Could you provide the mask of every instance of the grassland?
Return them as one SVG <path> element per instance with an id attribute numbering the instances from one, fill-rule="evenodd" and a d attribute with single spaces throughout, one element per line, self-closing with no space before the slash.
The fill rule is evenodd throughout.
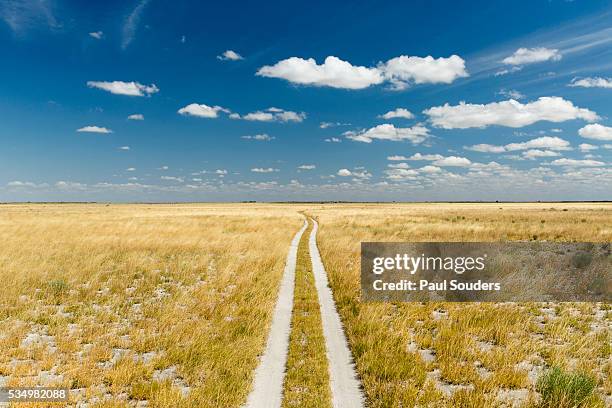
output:
<path id="1" fill-rule="evenodd" d="M 612 204 L 392 204 L 282 205 L 248 204 L 156 205 L 23 205 L 0 205 L 0 276 L 4 290 L 0 291 L 0 385 L 54 385 L 70 387 L 73 405 L 87 401 L 89 407 L 239 407 L 247 398 L 258 356 L 263 350 L 290 241 L 303 222 L 301 211 L 319 220 L 318 244 L 361 380 L 369 407 L 455 406 L 598 407 L 612 406 L 612 365 L 610 361 L 612 312 L 610 305 L 586 303 L 540 304 L 491 303 L 473 304 L 443 303 L 376 304 L 359 301 L 359 242 L 364 241 L 462 241 L 534 240 L 611 242 L 612 238 Z M 285 407 L 324 406 L 330 402 L 319 312 L 309 264 L 305 233 L 298 254 L 294 315 L 285 387 Z"/>
<path id="2" fill-rule="evenodd" d="M 87 402 L 89 407 L 126 406 L 174 407 L 237 407 L 243 403 L 251 386 L 252 374 L 264 345 L 289 244 L 293 235 L 303 222 L 298 213 L 267 206 L 209 205 L 154 205 L 2 205 L 0 210 L 0 278 L 4 289 L 0 293 L 0 382 L 7 386 L 26 385 L 50 385 L 70 387 L 73 402 Z"/>
<path id="3" fill-rule="evenodd" d="M 612 238 L 612 206 L 596 204 L 496 204 L 354 205 L 319 206 L 310 210 L 320 223 L 319 246 L 370 407 L 454 406 L 473 407 L 508 406 L 603 407 L 612 404 L 612 366 L 610 354 L 612 316 L 609 305 L 585 303 L 542 304 L 486 303 L 479 304 L 437 303 L 378 304 L 359 302 L 359 245 L 361 241 L 464 241 L 536 240 L 610 242 Z M 575 383 L 587 388 L 592 384 L 585 397 L 577 401 L 567 395 L 575 395 Z M 561 374 L 547 379 L 551 367 L 556 367 Z"/>

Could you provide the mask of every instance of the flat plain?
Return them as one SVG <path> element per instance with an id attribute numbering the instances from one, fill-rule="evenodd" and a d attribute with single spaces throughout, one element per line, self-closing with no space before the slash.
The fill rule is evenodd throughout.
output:
<path id="1" fill-rule="evenodd" d="M 245 401 L 265 342 L 290 241 L 303 222 L 302 212 L 319 221 L 318 244 L 369 407 L 453 406 L 600 407 L 612 405 L 612 364 L 610 360 L 612 312 L 609 304 L 579 303 L 426 303 L 384 304 L 359 302 L 359 246 L 362 241 L 477 241 L 534 240 L 612 242 L 612 204 L 393 204 L 180 204 L 172 205 L 26 204 L 0 205 L 0 278 L 5 289 L 0 292 L 0 385 L 56 385 L 70 388 L 72 406 L 103 407 L 240 407 Z M 306 245 L 301 242 L 299 254 L 292 336 L 284 406 L 312 406 L 321 376 L 312 374 L 325 371 L 320 330 Z M 326 385 L 318 397 L 328 400 Z M 311 370 L 307 364 L 314 357 L 317 362 Z"/>

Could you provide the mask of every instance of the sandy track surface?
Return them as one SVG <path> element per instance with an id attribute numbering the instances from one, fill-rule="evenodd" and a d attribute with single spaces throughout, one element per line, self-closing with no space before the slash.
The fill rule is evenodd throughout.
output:
<path id="1" fill-rule="evenodd" d="M 301 238 L 308 225 L 305 219 L 304 224 L 294 237 L 291 243 L 285 266 L 265 351 L 255 372 L 252 390 L 248 397 L 245 408 L 275 408 L 281 406 L 283 385 L 289 342 L 290 328 L 292 315 L 294 292 L 296 263 L 298 246 Z"/>
<path id="2" fill-rule="evenodd" d="M 364 400 L 359 381 L 357 377 L 353 361 L 343 329 L 340 318 L 335 306 L 331 289 L 328 284 L 327 274 L 322 263 L 316 242 L 316 235 L 319 224 L 312 218 L 313 226 L 309 240 L 309 248 L 321 312 L 323 331 L 325 337 L 326 349 L 329 366 L 332 403 L 335 408 L 355 408 L 364 407 Z"/>

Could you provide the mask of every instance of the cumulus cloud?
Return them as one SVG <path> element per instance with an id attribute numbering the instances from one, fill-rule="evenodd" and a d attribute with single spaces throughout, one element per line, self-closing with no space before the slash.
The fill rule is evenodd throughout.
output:
<path id="1" fill-rule="evenodd" d="M 126 171 L 131 172 L 135 171 L 137 169 L 133 167 L 130 167 L 126 169 Z"/>
<path id="2" fill-rule="evenodd" d="M 330 143 L 341 143 L 341 139 L 340 139 L 336 137 L 330 137 L 332 138 L 327 138 L 323 141 Z"/>
<path id="3" fill-rule="evenodd" d="M 444 158 L 445 157 L 439 154 L 426 154 L 424 155 L 420 153 L 416 153 L 406 159 L 408 160 L 419 161 L 423 160 L 428 161 L 433 161 L 440 160 Z"/>
<path id="4" fill-rule="evenodd" d="M 269 141 L 274 139 L 274 137 L 272 137 L 267 134 L 257 134 L 255 135 L 249 135 L 241 136 L 242 139 L 250 140 L 263 141 Z"/>
<path id="5" fill-rule="evenodd" d="M 469 104 L 462 102 L 458 105 L 451 106 L 447 103 L 442 106 L 433 107 L 423 111 L 430 119 L 434 126 L 449 129 L 483 128 L 494 125 L 517 128 L 527 126 L 540 121 L 561 122 L 576 119 L 582 119 L 588 121 L 593 121 L 599 118 L 595 112 L 574 106 L 572 102 L 559 97 L 541 97 L 536 101 L 524 104 L 512 99 L 505 101 L 486 104 Z"/>
<path id="6" fill-rule="evenodd" d="M 574 87 L 597 88 L 612 88 L 612 78 L 594 77 L 587 77 L 585 78 L 573 78 L 569 85 L 569 86 Z"/>
<path id="7" fill-rule="evenodd" d="M 78 131 L 77 132 L 100 133 L 107 134 L 112 132 L 113 131 L 105 127 L 94 126 L 90 125 L 91 126 L 85 126 L 76 130 Z"/>
<path id="8" fill-rule="evenodd" d="M 101 31 L 94 31 L 96 32 L 91 32 L 90 31 L 89 36 L 98 40 L 99 40 L 103 38 L 103 32 Z"/>
<path id="9" fill-rule="evenodd" d="M 425 126 L 418 125 L 408 128 L 397 128 L 391 124 L 382 124 L 372 128 L 358 132 L 350 131 L 343 134 L 345 137 L 351 140 L 360 142 L 369 143 L 376 139 L 380 140 L 399 141 L 408 140 L 414 144 L 418 144 L 424 141 L 430 136 L 429 131 Z"/>
<path id="10" fill-rule="evenodd" d="M 391 59 L 384 64 L 379 65 L 379 69 L 383 72 L 384 77 L 390 82 L 393 89 L 400 90 L 407 88 L 413 82 L 417 84 L 431 83 L 434 84 L 439 83 L 450 84 L 458 78 L 469 76 L 465 68 L 465 61 L 460 57 L 455 54 L 447 58 L 434 58 L 431 56 L 424 57 L 406 56 L 401 56 Z"/>
<path id="11" fill-rule="evenodd" d="M 130 150 L 130 146 L 121 146 L 117 149 L 124 151 L 128 151 Z"/>
<path id="12" fill-rule="evenodd" d="M 531 149 L 539 149 L 562 150 L 570 150 L 570 143 L 567 141 L 558 137 L 543 136 L 525 142 L 517 143 L 511 143 L 504 146 L 507 151 L 513 151 Z"/>
<path id="13" fill-rule="evenodd" d="M 226 51 L 221 54 L 222 55 L 217 56 L 217 59 L 222 60 L 230 60 L 234 61 L 238 60 L 242 60 L 244 59 L 241 55 L 236 52 L 232 50 L 226 50 Z"/>
<path id="14" fill-rule="evenodd" d="M 258 173 L 267 173 L 278 172 L 279 170 L 280 169 L 272 168 L 253 168 L 252 167 L 251 172 Z"/>
<path id="15" fill-rule="evenodd" d="M 533 149 L 532 150 L 528 150 L 523 152 L 522 155 L 525 159 L 528 159 L 532 160 L 537 158 L 546 157 L 554 157 L 559 156 L 561 155 L 557 152 L 549 150 L 545 150 Z"/>
<path id="16" fill-rule="evenodd" d="M 442 171 L 439 167 L 431 165 L 427 165 L 422 167 L 418 170 L 424 173 L 430 173 L 428 174 L 438 173 Z"/>
<path id="17" fill-rule="evenodd" d="M 128 116 L 129 121 L 130 120 L 136 120 L 140 121 L 144 120 L 144 115 L 142 114 L 132 114 Z"/>
<path id="18" fill-rule="evenodd" d="M 229 112 L 228 110 L 222 107 L 218 106 L 210 106 L 203 104 L 192 103 L 178 110 L 177 112 L 182 115 L 189 116 L 193 116 L 205 118 L 217 118 L 220 112 Z"/>
<path id="19" fill-rule="evenodd" d="M 354 169 L 350 170 L 350 176 L 351 176 L 356 180 L 362 181 L 363 180 L 371 178 L 372 176 L 365 168 L 361 167 L 355 167 Z M 345 174 L 347 173 L 343 171 L 344 175 Z M 341 169 L 344 170 L 348 170 L 346 169 Z M 340 172 L 339 170 L 338 175 Z"/>
<path id="20" fill-rule="evenodd" d="M 561 60 L 562 56 L 558 49 L 550 49 L 542 47 L 537 47 L 535 48 L 519 48 L 511 55 L 502 60 L 503 64 L 513 65 L 523 65 L 551 60 L 552 61 L 556 61 Z"/>
<path id="21" fill-rule="evenodd" d="M 413 82 L 417 84 L 428 83 L 450 83 L 460 77 L 468 76 L 465 67 L 465 60 L 453 54 L 450 58 L 444 58 L 399 56 L 384 63 L 380 63 L 375 67 L 356 66 L 335 56 L 328 56 L 321 65 L 312 58 L 306 59 L 295 57 L 282 60 L 271 66 L 264 66 L 258 70 L 257 75 L 265 77 L 281 78 L 296 84 L 316 86 L 324 86 L 347 89 L 361 89 L 387 81 L 396 89 L 403 89 Z"/>
<path id="22" fill-rule="evenodd" d="M 319 65 L 313 58 L 305 59 L 297 57 L 292 57 L 278 62 L 274 65 L 270 66 L 263 66 L 257 71 L 257 75 L 265 77 L 280 78 L 296 84 L 319 86 L 327 86 L 335 88 L 354 89 L 363 89 L 375 84 L 379 84 L 383 82 L 383 77 L 380 71 L 376 68 L 371 68 L 360 66 L 355 66 L 334 56 L 328 56 L 323 63 Z"/>
<path id="23" fill-rule="evenodd" d="M 388 164 L 388 166 L 386 167 L 393 168 L 403 168 L 405 169 L 410 168 L 410 164 L 409 166 L 408 163 L 402 162 L 401 163 L 393 164 Z"/>
<path id="24" fill-rule="evenodd" d="M 388 112 L 384 114 L 379 116 L 380 117 L 384 119 L 403 118 L 407 119 L 411 119 L 415 116 L 408 110 L 404 108 L 398 108 L 396 109 Z"/>
<path id="25" fill-rule="evenodd" d="M 469 167 L 472 163 L 470 160 L 464 157 L 450 156 L 433 161 L 433 164 L 437 166 L 444 167 Z"/>
<path id="26" fill-rule="evenodd" d="M 305 164 L 298 166 L 298 169 L 301 170 L 312 170 L 316 168 L 317 167 L 313 164 Z"/>
<path id="27" fill-rule="evenodd" d="M 224 169 L 217 169 L 216 171 L 215 169 L 215 174 L 219 176 L 220 177 L 222 177 L 228 174 L 228 171 Z"/>
<path id="28" fill-rule="evenodd" d="M 242 116 L 236 113 L 232 113 L 229 117 L 232 119 L 241 119 L 251 121 L 274 122 L 301 122 L 307 117 L 306 113 L 302 112 L 287 111 L 279 108 L 271 107 L 263 111 L 255 111 Z"/>
<path id="29" fill-rule="evenodd" d="M 347 177 L 352 175 L 352 172 L 349 170 L 345 168 L 338 170 L 337 174 L 338 176 Z"/>
<path id="30" fill-rule="evenodd" d="M 557 150 L 555 151 L 566 150 L 570 150 L 570 143 L 562 138 L 547 136 L 543 136 L 541 137 L 535 138 L 525 142 L 515 143 L 511 143 L 503 146 L 486 144 L 480 144 L 463 147 L 467 150 L 490 153 L 500 153 L 523 150 L 534 149 Z"/>
<path id="31" fill-rule="evenodd" d="M 590 160 L 581 160 L 562 158 L 563 159 L 558 159 L 551 162 L 550 164 L 554 166 L 580 167 L 596 167 L 605 165 L 605 163 L 600 161 Z"/>
<path id="32" fill-rule="evenodd" d="M 159 92 L 159 88 L 154 84 L 148 85 L 144 85 L 138 82 L 133 81 L 129 82 L 119 81 L 88 81 L 87 86 L 91 88 L 96 88 L 104 90 L 114 94 L 132 96 L 149 96 L 155 93 Z"/>
<path id="33" fill-rule="evenodd" d="M 608 141 L 612 141 L 612 127 L 609 127 L 598 124 L 590 124 L 581 128 L 578 132 L 581 137 L 596 140 Z"/>
<path id="34" fill-rule="evenodd" d="M 578 146 L 579 148 L 582 152 L 587 152 L 593 150 L 597 150 L 598 148 L 598 146 L 593 145 L 585 143 L 583 143 Z"/>
<path id="35" fill-rule="evenodd" d="M 396 168 L 384 171 L 388 179 L 396 181 L 413 180 L 417 178 L 420 173 L 416 170 L 412 169 Z"/>
<path id="36" fill-rule="evenodd" d="M 503 146 L 499 146 L 487 144 L 475 144 L 477 145 L 469 146 L 465 147 L 465 149 L 479 152 L 492 153 L 501 153 L 506 151 L 505 147 Z"/>

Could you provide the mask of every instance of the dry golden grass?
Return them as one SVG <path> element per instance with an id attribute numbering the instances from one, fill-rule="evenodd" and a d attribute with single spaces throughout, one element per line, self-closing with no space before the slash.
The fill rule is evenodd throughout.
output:
<path id="1" fill-rule="evenodd" d="M 610 406 L 612 390 L 612 364 L 610 360 L 612 308 L 608 305 L 583 303 L 565 304 L 453 304 L 449 303 L 371 304 L 359 302 L 359 242 L 364 241 L 460 241 L 537 240 L 610 242 L 612 237 L 612 205 L 603 204 L 359 204 L 317 205 L 205 204 L 195 205 L 0 205 L 0 277 L 6 289 L 0 292 L 0 385 L 61 385 L 71 388 L 73 401 L 89 401 L 89 407 L 142 406 L 145 400 L 150 407 L 239 407 L 247 398 L 258 357 L 264 346 L 289 244 L 302 222 L 300 210 L 319 219 L 319 247 L 365 391 L 369 407 L 455 406 L 474 407 L 519 404 L 536 407 L 540 402 L 537 381 L 547 367 L 559 367 L 566 373 L 583 373 L 596 381 L 596 396 L 584 406 Z M 326 385 L 320 392 L 322 405 L 329 402 L 318 309 L 304 241 L 299 252 L 296 309 L 309 314 L 294 315 L 286 390 L 286 405 L 298 400 L 299 383 L 311 388 Z M 299 362 L 316 355 L 313 366 Z M 296 343 L 305 334 L 313 342 Z"/>
<path id="2" fill-rule="evenodd" d="M 290 240 L 303 221 L 298 212 L 277 206 L 249 205 L 2 205 L 0 209 L 0 277 L 5 290 L 0 291 L 0 381 L 10 385 L 60 385 L 72 388 L 73 400 L 90 401 L 90 406 L 127 406 L 146 400 L 151 407 L 237 407 L 243 403 L 251 386 L 252 374 L 264 345 Z"/>
<path id="3" fill-rule="evenodd" d="M 480 241 L 525 240 L 586 241 L 610 242 L 612 238 L 612 206 L 605 204 L 355 204 L 351 205 L 322 205 L 309 210 L 320 222 L 319 245 L 334 294 L 367 396 L 370 407 L 454 406 L 485 407 L 498 405 L 535 406 L 541 402 L 536 391 L 536 382 L 546 367 L 559 367 L 570 372 L 582 372 L 596 380 L 598 397 L 588 401 L 585 406 L 603 406 L 611 402 L 610 324 L 612 320 L 609 305 L 583 303 L 577 304 L 491 304 L 428 303 L 384 304 L 359 302 L 359 250 L 361 241 Z"/>

